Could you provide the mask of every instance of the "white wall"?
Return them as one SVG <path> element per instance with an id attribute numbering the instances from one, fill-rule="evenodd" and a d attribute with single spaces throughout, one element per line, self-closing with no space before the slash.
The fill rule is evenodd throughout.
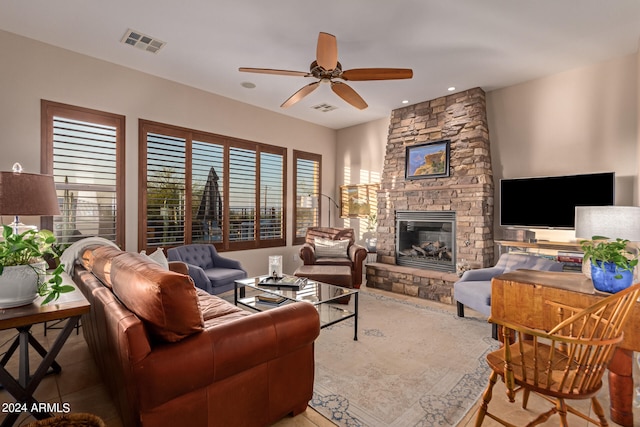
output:
<path id="1" fill-rule="evenodd" d="M 292 196 L 292 148 L 321 154 L 323 158 L 323 188 L 335 188 L 336 131 L 245 104 L 133 70 L 28 39 L 9 33 L 0 31 L 0 51 L 3 55 L 0 76 L 0 170 L 9 170 L 15 161 L 21 162 L 26 171 L 36 172 L 40 171 L 40 100 L 43 99 L 125 115 L 126 119 L 126 250 L 137 250 L 138 183 L 138 119 L 141 118 L 183 127 L 266 143 L 288 147 L 288 166 L 287 241 L 292 242 L 291 212 L 294 200 Z M 251 275 L 265 272 L 268 254 L 283 254 L 285 262 L 284 271 L 292 273 L 299 261 L 292 261 L 298 247 L 289 247 L 226 253 L 230 257 L 240 260 Z M 4 217 L 5 224 L 12 219 Z"/>
<path id="2" fill-rule="evenodd" d="M 335 195 L 339 198 L 339 185 L 376 183 L 380 182 L 383 167 L 390 122 L 390 116 L 385 118 L 369 122 L 364 124 L 342 129 L 337 131 L 336 178 L 336 186 Z M 361 227 L 361 219 L 340 219 L 339 225 L 354 228 L 361 241 L 366 224 Z"/>
<path id="3" fill-rule="evenodd" d="M 612 171 L 616 172 L 616 205 L 637 205 L 638 151 L 638 54 L 624 57 L 565 72 L 487 93 L 487 109 L 496 195 L 496 213 L 499 208 L 499 179 L 506 178 L 572 174 Z M 546 232 L 538 229 L 536 238 L 549 239 L 571 239 L 573 232 Z M 496 231 L 499 219 L 496 214 Z"/>

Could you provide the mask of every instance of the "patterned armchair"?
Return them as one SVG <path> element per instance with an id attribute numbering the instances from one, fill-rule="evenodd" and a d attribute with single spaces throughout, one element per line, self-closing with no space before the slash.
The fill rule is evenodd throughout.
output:
<path id="1" fill-rule="evenodd" d="M 367 250 L 362 246 L 355 243 L 354 232 L 353 228 L 309 227 L 306 233 L 306 243 L 301 247 L 299 255 L 305 265 L 342 265 L 351 267 L 352 284 L 354 288 L 360 288 L 362 283 L 363 267 L 363 263 L 367 255 Z"/>

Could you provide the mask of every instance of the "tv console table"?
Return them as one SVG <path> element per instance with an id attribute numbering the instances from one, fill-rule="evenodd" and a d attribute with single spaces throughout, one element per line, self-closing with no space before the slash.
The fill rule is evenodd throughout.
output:
<path id="1" fill-rule="evenodd" d="M 515 249 L 533 254 L 540 250 L 555 251 L 555 259 L 559 262 L 563 263 L 565 271 L 581 271 L 582 257 L 582 252 L 581 245 L 576 242 L 560 242 L 548 241 L 528 242 L 499 240 L 494 241 L 498 246 L 498 256 L 513 249 Z M 567 253 L 562 254 L 563 251 Z"/>
<path id="2" fill-rule="evenodd" d="M 560 242 L 548 241 L 526 242 L 501 240 L 496 240 L 495 242 L 498 246 L 500 255 L 505 247 L 506 249 L 513 248 L 517 248 L 528 252 L 531 249 L 542 249 L 560 251 L 582 252 L 580 243 L 574 242 Z"/>

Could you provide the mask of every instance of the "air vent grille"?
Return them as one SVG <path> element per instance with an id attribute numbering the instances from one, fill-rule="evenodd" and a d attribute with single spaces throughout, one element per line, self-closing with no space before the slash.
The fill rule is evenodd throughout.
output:
<path id="1" fill-rule="evenodd" d="M 311 107 L 312 108 L 322 112 L 329 112 L 334 110 L 338 108 L 338 107 L 326 103 L 322 103 Z"/>
<path id="2" fill-rule="evenodd" d="M 121 42 L 138 48 L 152 53 L 157 53 L 166 43 L 138 31 L 133 30 L 129 29 L 125 34 L 121 40 Z"/>

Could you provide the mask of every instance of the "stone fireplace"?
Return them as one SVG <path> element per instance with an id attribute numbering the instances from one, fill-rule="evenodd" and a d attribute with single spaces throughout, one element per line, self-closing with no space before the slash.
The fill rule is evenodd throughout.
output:
<path id="1" fill-rule="evenodd" d="M 452 285 L 457 280 L 456 263 L 464 261 L 472 267 L 487 267 L 494 263 L 493 222 L 494 190 L 484 92 L 480 87 L 466 91 L 402 108 L 392 112 L 380 189 L 378 193 L 377 261 L 366 266 L 367 286 L 452 304 Z M 450 140 L 449 173 L 435 178 L 405 179 L 406 147 L 441 140 Z"/>

